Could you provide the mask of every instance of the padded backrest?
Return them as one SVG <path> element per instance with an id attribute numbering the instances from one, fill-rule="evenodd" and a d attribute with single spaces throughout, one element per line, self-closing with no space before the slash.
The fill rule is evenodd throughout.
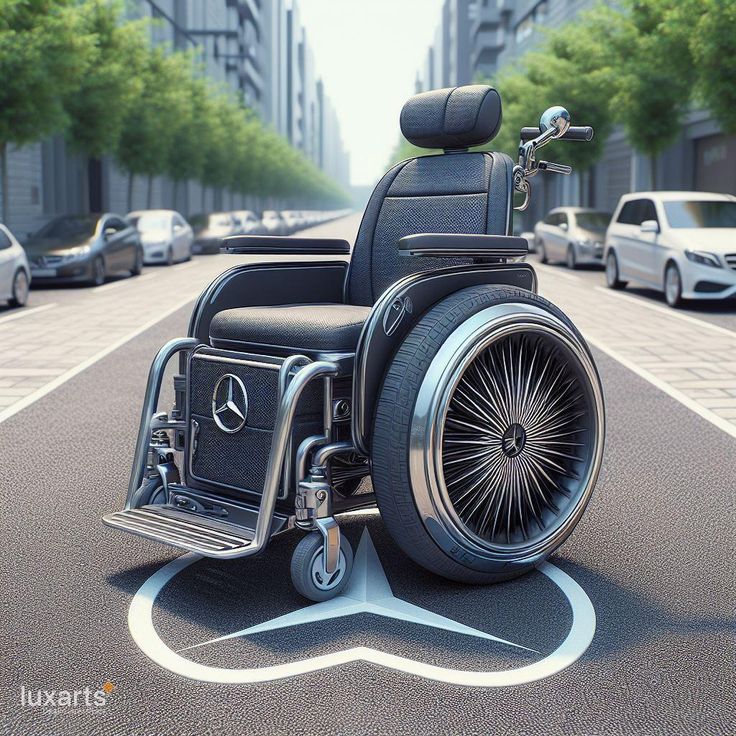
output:
<path id="1" fill-rule="evenodd" d="M 412 98 L 405 104 L 401 117 L 402 131 L 414 144 L 452 149 L 443 154 L 418 157 L 396 164 L 378 183 L 369 201 L 356 239 L 346 284 L 346 301 L 351 304 L 371 306 L 391 284 L 408 274 L 471 262 L 467 259 L 428 258 L 399 256 L 398 240 L 407 235 L 425 233 L 507 234 L 511 224 L 512 160 L 501 153 L 463 151 L 464 145 L 476 145 L 494 137 L 500 125 L 500 99 L 493 88 L 482 85 L 471 86 L 423 93 Z"/>
<path id="2" fill-rule="evenodd" d="M 358 233 L 348 274 L 347 303 L 371 306 L 391 284 L 408 274 L 471 262 L 467 259 L 455 259 L 400 256 L 398 250 L 398 240 L 407 235 L 422 233 L 506 234 L 511 222 L 510 202 L 512 162 L 505 154 L 480 152 L 447 154 L 410 159 L 395 166 L 382 178 L 371 196 Z"/>

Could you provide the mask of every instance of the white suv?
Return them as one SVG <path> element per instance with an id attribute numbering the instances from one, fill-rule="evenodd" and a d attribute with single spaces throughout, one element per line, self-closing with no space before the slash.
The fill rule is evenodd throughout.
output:
<path id="1" fill-rule="evenodd" d="M 669 305 L 677 307 L 686 299 L 724 299 L 736 296 L 736 197 L 726 194 L 695 192 L 671 192 L 659 191 L 628 194 L 621 198 L 606 233 L 605 248 L 606 280 L 609 288 L 624 288 L 628 281 L 635 281 L 663 292 Z"/>

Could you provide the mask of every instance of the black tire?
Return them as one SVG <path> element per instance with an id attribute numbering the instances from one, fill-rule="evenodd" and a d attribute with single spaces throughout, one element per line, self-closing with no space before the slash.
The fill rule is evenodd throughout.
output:
<path id="1" fill-rule="evenodd" d="M 134 264 L 131 270 L 131 274 L 134 276 L 138 276 L 142 273 L 144 261 L 144 256 L 143 251 L 140 247 L 136 249 Z"/>
<path id="2" fill-rule="evenodd" d="M 571 242 L 568 246 L 566 256 L 566 263 L 567 267 L 571 270 L 577 270 L 577 263 L 575 251 L 574 247 Z"/>
<path id="3" fill-rule="evenodd" d="M 105 283 L 106 275 L 106 271 L 104 259 L 102 256 L 98 256 L 93 260 L 90 282 L 93 286 L 100 286 Z"/>
<path id="4" fill-rule="evenodd" d="M 536 247 L 536 251 L 539 257 L 540 263 L 544 264 L 548 264 L 548 259 L 543 239 L 539 239 Z"/>
<path id="5" fill-rule="evenodd" d="M 11 298 L 7 301 L 11 307 L 22 307 L 26 305 L 28 300 L 29 286 L 29 282 L 28 275 L 24 269 L 20 268 L 16 272 L 13 279 L 11 293 Z"/>
<path id="6" fill-rule="evenodd" d="M 572 532 L 572 528 L 541 558 L 537 558 L 529 565 L 526 557 L 512 564 L 505 562 L 483 562 L 483 569 L 469 567 L 443 551 L 422 520 L 411 487 L 409 461 L 409 447 L 413 412 L 418 393 L 431 362 L 449 335 L 474 314 L 486 308 L 506 303 L 539 306 L 561 321 L 577 339 L 591 362 L 590 354 L 576 328 L 560 310 L 542 297 L 522 289 L 496 286 L 479 286 L 466 289 L 445 299 L 426 313 L 413 328 L 397 352 L 386 374 L 377 405 L 372 443 L 372 480 L 377 502 L 383 521 L 394 540 L 409 557 L 422 567 L 451 580 L 467 583 L 492 583 L 517 577 L 542 563 Z M 592 489 L 589 484 L 585 501 L 572 519 L 573 529 L 582 514 Z M 597 470 L 591 476 L 594 484 Z"/>
<path id="7" fill-rule="evenodd" d="M 340 540 L 340 560 L 337 569 L 329 581 L 323 581 L 321 585 L 316 578 L 320 578 L 319 568 L 323 552 L 323 541 L 322 534 L 318 531 L 313 531 L 303 537 L 297 545 L 293 553 L 290 568 L 292 582 L 296 590 L 307 599 L 318 602 L 328 600 L 338 595 L 348 583 L 353 563 L 353 550 L 348 540 L 342 534 Z"/>
<path id="8" fill-rule="evenodd" d="M 173 250 L 171 246 L 167 249 L 166 266 L 170 266 L 174 265 L 174 261 Z"/>
<path id="9" fill-rule="evenodd" d="M 155 504 L 157 505 L 166 503 L 166 492 L 162 481 L 159 476 L 149 478 L 145 478 L 142 484 L 137 490 L 131 499 L 131 508 L 141 508 L 142 506 Z"/>
<path id="10" fill-rule="evenodd" d="M 619 276 L 619 269 L 617 256 L 614 250 L 610 249 L 606 257 L 605 270 L 606 283 L 607 287 L 616 290 L 620 290 L 626 287 L 628 282 L 621 280 Z"/>
<path id="11" fill-rule="evenodd" d="M 672 308 L 678 308 L 683 306 L 684 301 L 682 297 L 682 278 L 678 266 L 674 261 L 669 261 L 665 269 L 664 280 L 664 287 L 665 299 L 668 305 Z"/>

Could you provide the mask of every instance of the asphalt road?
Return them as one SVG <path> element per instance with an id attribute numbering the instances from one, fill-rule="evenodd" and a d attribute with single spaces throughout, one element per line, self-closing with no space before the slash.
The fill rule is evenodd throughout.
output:
<path id="1" fill-rule="evenodd" d="M 0 561 L 3 734 L 64 734 L 186 735 L 264 733 L 333 734 L 733 734 L 736 720 L 734 530 L 736 526 L 734 483 L 734 439 L 602 353 L 595 351 L 607 400 L 608 436 L 603 472 L 588 513 L 552 563 L 581 587 L 595 611 L 596 632 L 581 657 L 561 670 L 521 684 L 504 684 L 510 673 L 565 655 L 561 646 L 585 616 L 554 579 L 536 571 L 523 579 L 487 588 L 451 585 L 422 571 L 405 558 L 384 531 L 376 514 L 344 518 L 343 527 L 355 549 L 367 528 L 394 596 L 527 649 L 432 627 L 364 613 L 225 640 L 179 653 L 188 662 L 222 671 L 246 671 L 323 658 L 358 647 L 421 663 L 415 674 L 361 659 L 282 679 L 251 684 L 210 682 L 178 674 L 155 663 L 138 645 L 149 635 L 138 618 L 128 626 L 129 608 L 144 583 L 179 555 L 176 551 L 102 527 L 100 517 L 123 504 L 147 368 L 158 346 L 185 331 L 190 309 L 184 307 L 0 425 L 2 527 L 5 550 Z M 200 560 L 182 568 L 153 603 L 151 619 L 165 651 L 178 651 L 306 607 L 288 582 L 288 563 L 297 535 L 280 536 L 262 558 L 225 563 Z M 21 691 L 98 689 L 106 681 L 112 685 L 101 706 L 33 706 L 21 703 Z M 470 687 L 430 678 L 434 669 L 496 674 L 493 686 Z"/>

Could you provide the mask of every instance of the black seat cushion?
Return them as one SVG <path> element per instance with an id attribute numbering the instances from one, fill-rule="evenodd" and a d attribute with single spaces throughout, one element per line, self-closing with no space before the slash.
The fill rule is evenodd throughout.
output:
<path id="1" fill-rule="evenodd" d="M 308 304 L 304 305 L 260 306 L 230 309 L 219 312 L 213 319 L 210 326 L 210 341 L 214 347 L 236 350 L 257 350 L 265 348 L 275 348 L 274 352 L 280 354 L 327 352 L 354 352 L 364 323 L 370 313 L 370 307 L 339 304 Z"/>

